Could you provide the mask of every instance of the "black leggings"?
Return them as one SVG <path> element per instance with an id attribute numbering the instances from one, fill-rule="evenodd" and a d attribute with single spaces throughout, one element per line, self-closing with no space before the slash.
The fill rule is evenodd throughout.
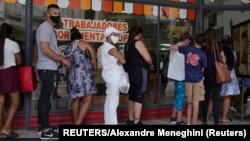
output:
<path id="1" fill-rule="evenodd" d="M 205 79 L 204 81 L 205 93 L 205 100 L 201 102 L 202 110 L 202 120 L 203 122 L 207 122 L 207 119 L 208 105 L 210 97 L 212 98 L 213 108 L 212 108 L 214 119 L 214 125 L 218 125 L 219 123 L 219 119 L 220 107 L 219 103 L 220 97 L 221 87 L 222 85 L 215 82 L 211 81 Z"/>

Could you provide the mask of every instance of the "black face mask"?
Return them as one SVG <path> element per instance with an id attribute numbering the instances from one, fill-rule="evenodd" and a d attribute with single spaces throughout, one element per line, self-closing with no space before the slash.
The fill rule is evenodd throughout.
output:
<path id="1" fill-rule="evenodd" d="M 60 16 L 50 16 L 51 21 L 52 21 L 57 24 L 57 22 L 58 24 L 60 20 Z"/>

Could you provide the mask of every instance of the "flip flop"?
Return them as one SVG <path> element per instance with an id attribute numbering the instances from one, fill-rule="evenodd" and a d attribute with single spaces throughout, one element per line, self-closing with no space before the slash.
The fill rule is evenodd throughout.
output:
<path id="1" fill-rule="evenodd" d="M 12 130 L 9 134 L 1 133 L 1 134 L 6 136 L 6 139 L 13 139 L 18 137 L 19 136 L 18 133 L 17 133 L 13 131 Z"/>

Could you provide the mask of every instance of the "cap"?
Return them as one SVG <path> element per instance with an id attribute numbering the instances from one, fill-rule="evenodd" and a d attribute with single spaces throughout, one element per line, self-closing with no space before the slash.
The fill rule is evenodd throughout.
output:
<path id="1" fill-rule="evenodd" d="M 115 33 L 119 34 L 123 33 L 119 31 L 115 28 L 113 27 L 107 27 L 104 32 L 104 34 L 105 38 L 111 34 L 111 33 Z"/>

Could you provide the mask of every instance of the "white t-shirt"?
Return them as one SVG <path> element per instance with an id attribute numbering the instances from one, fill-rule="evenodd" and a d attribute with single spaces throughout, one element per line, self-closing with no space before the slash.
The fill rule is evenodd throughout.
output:
<path id="1" fill-rule="evenodd" d="M 7 38 L 5 39 L 4 52 L 4 63 L 2 67 L 0 68 L 4 69 L 14 66 L 16 66 L 16 61 L 15 54 L 20 52 L 20 48 L 18 44 L 14 41 L 11 40 Z"/>
<path id="2" fill-rule="evenodd" d="M 181 81 L 185 80 L 185 63 L 184 58 L 185 60 L 184 54 L 180 53 L 179 51 L 171 50 L 170 53 L 168 73 L 168 78 L 176 80 Z"/>
<path id="3" fill-rule="evenodd" d="M 105 41 L 101 47 L 101 64 L 103 67 L 102 72 L 102 76 L 105 82 L 108 83 L 113 82 L 111 81 L 116 81 L 121 80 L 122 76 L 122 75 L 124 72 L 123 66 L 117 64 L 117 59 L 113 56 L 108 53 L 110 49 L 115 48 L 113 45 Z"/>

